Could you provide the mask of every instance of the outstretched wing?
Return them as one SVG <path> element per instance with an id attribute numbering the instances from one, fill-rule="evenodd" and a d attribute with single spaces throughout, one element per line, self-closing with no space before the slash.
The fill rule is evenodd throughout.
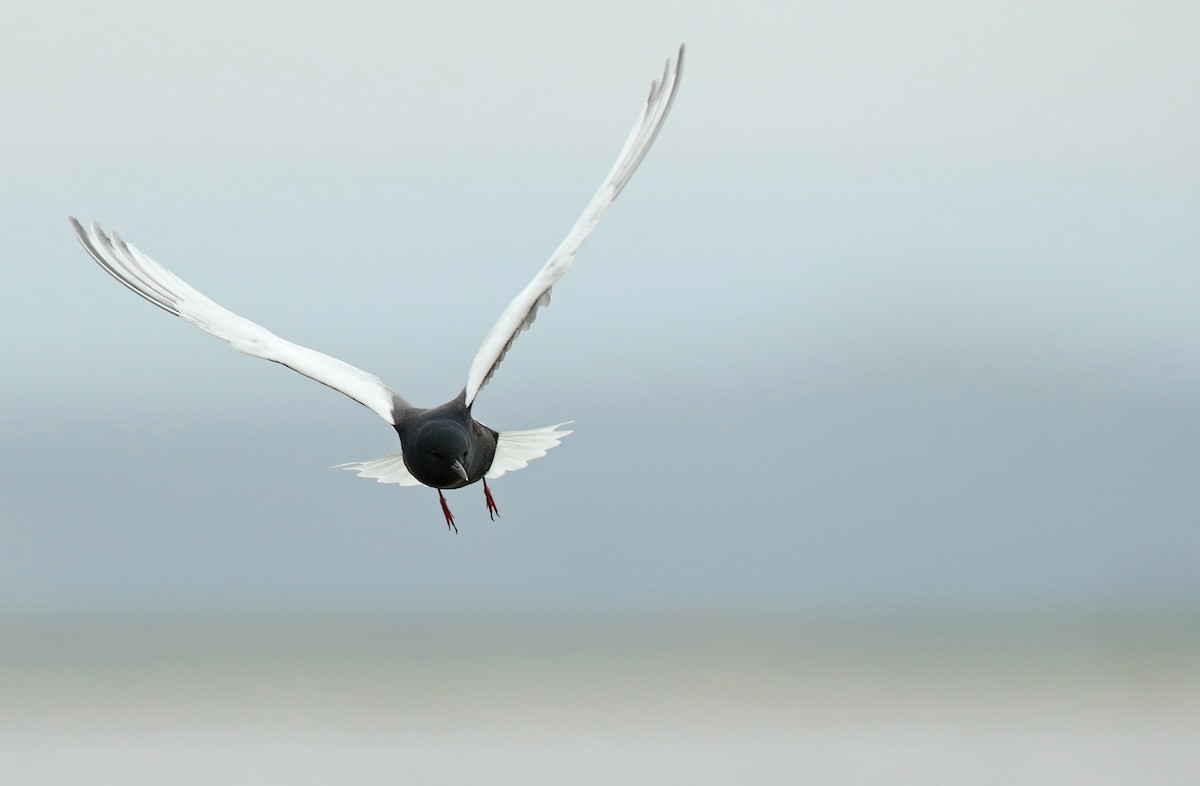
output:
<path id="1" fill-rule="evenodd" d="M 95 223 L 86 231 L 74 217 L 71 222 L 81 243 L 102 268 L 133 292 L 162 309 L 229 343 L 236 349 L 246 354 L 279 363 L 338 391 L 361 403 L 389 423 L 394 423 L 394 407 L 398 397 L 377 377 L 335 358 L 282 339 L 264 328 L 221 307 L 113 233 L 108 235 Z"/>
<path id="2" fill-rule="evenodd" d="M 645 105 L 613 167 L 592 199 L 566 237 L 533 279 L 509 305 L 492 328 L 476 355 L 469 370 L 465 399 L 468 406 L 492 376 L 518 335 L 534 322 L 538 308 L 549 305 L 553 285 L 562 277 L 573 262 L 575 254 L 594 229 L 602 213 L 616 198 L 627 183 L 651 146 L 663 123 L 672 104 L 681 74 L 685 49 L 681 45 L 674 63 L 668 58 L 662 78 L 653 82 Z"/>

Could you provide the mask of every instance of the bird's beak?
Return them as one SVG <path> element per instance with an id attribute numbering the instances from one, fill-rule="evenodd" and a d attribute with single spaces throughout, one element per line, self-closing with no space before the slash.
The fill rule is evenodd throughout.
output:
<path id="1" fill-rule="evenodd" d="M 468 473 L 467 473 L 460 460 L 455 460 L 450 467 L 465 481 L 469 481 Z"/>

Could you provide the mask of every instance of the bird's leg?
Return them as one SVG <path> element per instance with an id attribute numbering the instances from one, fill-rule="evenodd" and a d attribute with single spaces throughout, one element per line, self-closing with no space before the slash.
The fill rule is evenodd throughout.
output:
<path id="1" fill-rule="evenodd" d="M 499 517 L 499 512 L 489 488 L 486 482 L 486 477 L 483 480 L 483 486 L 485 493 L 485 497 L 490 517 L 493 522 L 498 515 Z"/>
<path id="2" fill-rule="evenodd" d="M 439 488 L 438 492 L 441 505 L 446 521 L 448 529 L 452 529 L 457 534 L 457 528 L 454 522 L 454 518 L 449 508 L 441 490 Z"/>

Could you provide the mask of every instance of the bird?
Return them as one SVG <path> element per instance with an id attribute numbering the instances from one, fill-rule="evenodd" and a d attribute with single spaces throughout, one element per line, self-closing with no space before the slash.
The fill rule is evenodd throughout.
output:
<path id="1" fill-rule="evenodd" d="M 572 431 L 562 428 L 571 422 L 538 428 L 500 432 L 473 419 L 472 408 L 478 394 L 489 382 L 518 336 L 532 325 L 540 308 L 549 306 L 552 289 L 571 266 L 578 250 L 595 228 L 603 212 L 623 190 L 655 140 L 673 104 L 682 73 L 685 47 L 681 45 L 673 58 L 668 58 L 661 76 L 652 81 L 649 94 L 610 172 L 558 247 L 495 322 L 471 362 L 465 385 L 454 399 L 433 408 L 416 407 L 373 374 L 312 349 L 285 340 L 257 324 L 223 308 L 114 233 L 108 233 L 93 221 L 87 229 L 74 217 L 68 218 L 80 242 L 98 265 L 128 289 L 159 308 L 228 343 L 242 353 L 281 364 L 348 396 L 386 421 L 399 436 L 401 451 L 378 458 L 334 467 L 356 472 L 359 476 L 401 486 L 423 485 L 436 489 L 448 531 L 459 531 L 442 490 L 457 489 L 481 481 L 490 520 L 500 513 L 487 481 L 523 467 L 559 444 Z"/>

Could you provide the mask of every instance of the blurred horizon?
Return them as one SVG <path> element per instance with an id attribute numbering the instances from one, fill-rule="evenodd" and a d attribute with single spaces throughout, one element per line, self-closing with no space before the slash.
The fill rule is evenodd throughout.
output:
<path id="1" fill-rule="evenodd" d="M 400 4 L 353 0 L 334 6 L 213 2 L 193 7 L 55 0 L 7 8 L 0 41 L 3 254 L 0 365 L 0 781 L 7 783 L 459 783 L 1178 784 L 1200 783 L 1194 732 L 1200 727 L 1200 191 L 1200 5 L 1171 2 L 844 2 L 681 5 L 669 2 Z M 65 217 L 100 221 L 225 307 L 285 337 L 372 372 L 420 406 L 453 398 L 483 335 L 570 228 L 617 154 L 650 84 L 682 41 L 688 50 L 679 96 L 655 146 L 476 404 L 473 415 L 499 431 L 574 421 L 574 433 L 546 457 L 491 484 L 502 518 L 490 522 L 478 486 L 448 494 L 460 534 L 448 534 L 433 490 L 379 485 L 329 467 L 397 451 L 395 432 L 354 402 L 280 367 L 244 356 L 142 302 L 104 275 L 78 246 Z"/>
<path id="2" fill-rule="evenodd" d="M 177 617 L 158 621 L 95 619 L 81 625 L 40 617 L 12 625 L 0 647 L 0 776 L 18 783 L 150 783 L 169 773 L 173 783 L 246 782 L 322 783 L 347 777 L 450 783 L 611 783 L 613 778 L 716 784 L 753 772 L 759 783 L 786 784 L 807 776 L 829 784 L 921 783 L 1127 784 L 1184 784 L 1196 774 L 1195 723 L 1200 714 L 1200 674 L 1195 665 L 1200 629 L 1127 620 L 1105 625 L 963 621 L 956 625 L 831 622 L 780 625 L 742 618 L 677 620 L 513 619 L 290 618 Z"/>

